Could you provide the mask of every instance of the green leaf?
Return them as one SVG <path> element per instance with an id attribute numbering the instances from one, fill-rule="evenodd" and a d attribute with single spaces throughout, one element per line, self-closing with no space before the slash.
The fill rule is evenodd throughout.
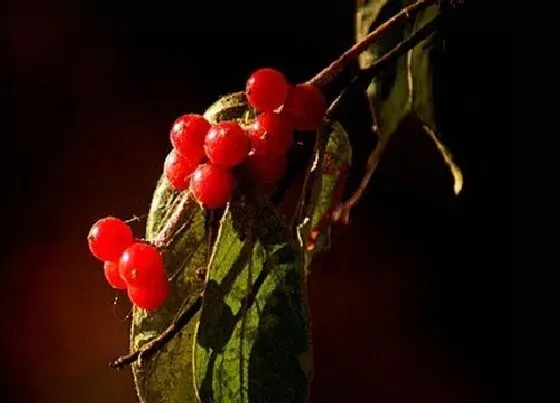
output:
<path id="1" fill-rule="evenodd" d="M 307 400 L 311 368 L 311 353 L 309 337 L 308 318 L 302 270 L 295 245 L 290 240 L 287 231 L 274 206 L 266 198 L 259 198 L 255 201 L 243 200 L 230 203 L 222 219 L 219 234 L 215 244 L 209 268 L 199 325 L 197 329 L 194 359 L 196 388 L 201 402 L 303 402 Z"/>
<path id="2" fill-rule="evenodd" d="M 436 123 L 434 107 L 433 88 L 433 62 L 436 50 L 434 35 L 432 35 L 421 42 L 407 54 L 408 66 L 410 77 L 410 85 L 412 88 L 412 109 L 417 117 L 432 130 L 436 131 Z M 413 34 L 435 18 L 439 14 L 439 10 L 437 6 L 433 5 L 418 14 L 412 23 L 408 24 L 406 29 L 407 37 Z M 407 0 L 407 4 L 413 3 L 411 0 Z"/>
<path id="3" fill-rule="evenodd" d="M 451 153 L 448 149 L 441 141 L 436 134 L 438 130 L 436 123 L 433 92 L 434 62 L 433 62 L 437 50 L 434 35 L 419 43 L 414 49 L 409 52 L 409 68 L 413 90 L 413 103 L 412 108 L 415 115 L 426 127 L 425 131 L 433 141 L 453 177 L 453 186 L 454 192 L 457 196 L 461 191 L 463 186 L 463 175 L 461 169 L 454 161 Z M 417 15 L 413 24 L 409 24 L 408 30 L 409 36 L 418 30 L 431 21 L 439 14 L 439 10 L 437 6 L 431 6 Z"/>
<path id="4" fill-rule="evenodd" d="M 372 81 L 367 89 L 368 96 L 374 106 L 375 114 L 374 118 L 378 129 L 380 143 L 385 143 L 396 130 L 405 117 L 410 113 L 412 104 L 406 57 L 401 57 L 394 63 L 388 66 L 376 77 Z M 358 4 L 357 17 L 357 42 L 401 10 L 403 5 L 401 0 L 360 0 Z M 405 38 L 406 23 L 400 23 L 393 26 L 390 31 L 376 42 L 369 46 L 368 50 L 362 54 L 359 60 L 361 68 L 366 69 L 381 56 L 393 48 Z"/>
<path id="5" fill-rule="evenodd" d="M 390 138 L 396 131 L 405 118 L 413 116 L 429 128 L 433 134 L 438 132 L 434 107 L 433 89 L 434 57 L 436 49 L 433 35 L 421 42 L 372 80 L 367 90 L 379 140 L 377 148 L 376 158 L 380 158 Z M 437 5 L 431 5 L 408 22 L 394 26 L 387 35 L 383 36 L 380 41 L 370 46 L 368 50 L 361 55 L 359 60 L 361 68 L 367 68 L 382 55 L 413 34 L 440 14 Z M 413 3 L 415 0 L 358 0 L 356 38 L 357 42 L 404 7 Z M 454 190 L 457 195 L 462 188 L 463 178 L 460 168 L 454 163 L 448 150 L 436 136 L 430 136 L 434 141 L 445 162 L 449 167 L 454 179 Z M 376 166 L 377 160 L 371 164 Z"/>
<path id="6" fill-rule="evenodd" d="M 227 120 L 243 120 L 248 117 L 253 117 L 247 113 L 251 111 L 248 106 L 244 92 L 235 92 L 222 97 L 208 108 L 204 114 L 204 117 L 212 123 L 216 123 Z"/>
<path id="7" fill-rule="evenodd" d="M 161 232 L 165 232 L 172 215 L 181 214 L 185 224 L 167 248 L 163 252 L 167 273 L 172 279 L 169 296 L 164 306 L 156 311 L 149 312 L 135 307 L 133 313 L 131 335 L 131 351 L 135 350 L 158 335 L 170 325 L 178 313 L 184 309 L 190 298 L 196 298 L 202 292 L 202 283 L 196 273 L 197 269 L 206 267 L 208 255 L 207 238 L 204 223 L 204 214 L 197 203 L 186 192 L 180 193 L 174 191 L 162 177 L 155 190 L 147 222 L 146 235 L 148 240 L 156 239 Z M 154 356 L 139 365 L 133 363 L 133 374 L 140 401 L 150 403 L 154 402 L 169 403 L 174 402 L 195 401 L 192 371 L 192 355 L 193 337 L 197 316 Z"/>
<path id="8" fill-rule="evenodd" d="M 313 179 L 310 198 L 304 209 L 305 213 L 298 225 L 298 236 L 300 244 L 303 249 L 303 263 L 306 274 L 308 274 L 313 255 L 330 247 L 330 238 L 331 216 L 334 208 L 340 203 L 352 157 L 352 151 L 347 132 L 338 122 L 333 122 L 325 128 L 328 138 L 323 157 L 319 151 L 315 153 L 315 164 L 310 174 Z"/>
<path id="9" fill-rule="evenodd" d="M 155 189 L 147 221 L 146 236 L 147 240 L 154 240 L 166 231 L 173 215 L 184 214 L 183 220 L 185 225 L 163 252 L 168 276 L 173 276 L 170 294 L 166 304 L 159 310 L 150 313 L 134 307 L 131 334 L 131 350 L 135 350 L 158 335 L 169 326 L 178 315 L 202 292 L 203 284 L 196 271 L 207 266 L 209 253 L 204 213 L 199 206 L 186 192 L 175 192 L 162 175 Z M 178 334 L 157 354 L 139 365 L 133 364 L 133 373 L 138 395 L 141 401 L 147 403 L 196 402 L 196 396 L 194 387 L 192 354 L 195 329 L 198 318 L 198 313 L 183 330 Z M 247 111 L 246 101 L 243 92 L 223 96 L 206 110 L 205 117 L 214 124 L 222 120 L 244 118 Z"/>

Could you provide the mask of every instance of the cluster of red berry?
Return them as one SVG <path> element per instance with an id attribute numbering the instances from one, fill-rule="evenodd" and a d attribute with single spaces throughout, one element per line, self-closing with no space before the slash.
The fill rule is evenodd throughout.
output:
<path id="1" fill-rule="evenodd" d="M 196 200 L 205 208 L 221 208 L 232 198 L 237 182 L 233 170 L 238 168 L 260 188 L 270 188 L 282 178 L 287 166 L 287 155 L 294 142 L 294 131 L 314 130 L 322 121 L 326 106 L 325 100 L 320 90 L 308 84 L 290 85 L 282 73 L 270 68 L 263 68 L 256 71 L 250 76 L 246 84 L 245 94 L 249 105 L 259 112 L 254 122 L 246 127 L 234 120 L 222 121 L 212 126 L 202 115 L 189 114 L 179 117 L 172 126 L 170 137 L 173 149 L 166 159 L 164 165 L 164 173 L 172 187 L 179 191 L 189 189 Z"/>
<path id="2" fill-rule="evenodd" d="M 234 120 L 223 121 L 213 125 L 200 115 L 188 114 L 180 117 L 173 124 L 170 135 L 173 150 L 165 159 L 164 174 L 173 188 L 180 191 L 189 189 L 199 204 L 206 208 L 221 208 L 233 197 L 237 182 L 234 169 L 244 173 L 258 186 L 266 186 L 279 182 L 287 166 L 287 154 L 294 143 L 294 130 L 312 130 L 321 124 L 326 108 L 325 100 L 320 90 L 308 84 L 290 85 L 282 73 L 270 68 L 264 68 L 254 72 L 247 81 L 245 94 L 249 105 L 259 112 L 254 122 L 247 127 Z M 164 268 L 163 258 L 159 250 L 148 242 L 135 239 L 132 231 L 126 222 L 113 217 L 108 217 L 95 222 L 88 235 L 89 249 L 96 258 L 104 262 L 104 273 L 109 284 L 116 289 L 126 289 L 130 299 L 136 306 L 148 310 L 158 309 L 165 301 L 169 290 L 169 283 Z"/>
<path id="3" fill-rule="evenodd" d="M 130 299 L 136 306 L 148 310 L 158 309 L 165 301 L 169 290 L 168 279 L 164 270 L 164 263 L 162 255 L 157 248 L 146 242 L 134 239 L 133 231 L 126 222 L 113 217 L 107 217 L 97 221 L 91 228 L 88 237 L 88 243 L 91 253 L 98 259 L 104 262 L 104 271 L 105 277 L 110 286 L 116 289 L 126 289 Z"/>

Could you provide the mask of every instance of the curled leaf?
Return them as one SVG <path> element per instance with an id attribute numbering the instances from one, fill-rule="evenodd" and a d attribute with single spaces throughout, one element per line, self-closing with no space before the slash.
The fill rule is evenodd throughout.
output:
<path id="1" fill-rule="evenodd" d="M 461 170 L 454 161 L 451 153 L 440 141 L 437 137 L 435 133 L 426 126 L 422 126 L 428 135 L 433 141 L 442 156 L 445 163 L 449 168 L 454 180 L 454 192 L 457 196 L 461 191 L 463 187 L 463 175 Z"/>

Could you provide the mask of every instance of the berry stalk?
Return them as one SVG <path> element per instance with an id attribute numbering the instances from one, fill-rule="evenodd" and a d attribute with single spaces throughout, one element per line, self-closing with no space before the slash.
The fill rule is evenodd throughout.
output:
<path id="1" fill-rule="evenodd" d="M 367 49 L 369 45 L 377 40 L 389 31 L 394 25 L 412 18 L 417 14 L 436 2 L 436 0 L 419 0 L 416 2 L 406 7 L 381 25 L 346 51 L 336 60 L 308 81 L 308 84 L 318 87 L 322 87 L 326 85 L 338 76 L 351 61 L 358 57 L 358 55 Z"/>

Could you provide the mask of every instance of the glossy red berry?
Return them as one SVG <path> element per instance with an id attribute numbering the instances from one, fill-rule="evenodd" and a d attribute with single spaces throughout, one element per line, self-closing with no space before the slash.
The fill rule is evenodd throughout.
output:
<path id="1" fill-rule="evenodd" d="M 297 130 L 313 130 L 322 123 L 327 106 L 326 101 L 322 93 L 317 87 L 307 84 L 300 84 L 289 88 L 288 96 L 284 106 L 283 111 L 289 115 L 292 122 Z"/>
<path id="2" fill-rule="evenodd" d="M 128 295 L 132 303 L 139 308 L 149 311 L 155 310 L 161 307 L 166 301 L 169 291 L 169 283 L 166 277 L 159 277 L 144 287 L 128 287 Z"/>
<path id="3" fill-rule="evenodd" d="M 129 287 L 144 287 L 148 285 L 152 282 L 159 279 L 165 274 L 163 257 L 156 247 L 143 242 L 136 242 L 125 250 L 122 255 L 119 262 L 119 272 L 121 277 Z"/>
<path id="4" fill-rule="evenodd" d="M 204 155 L 203 144 L 204 146 L 204 140 L 211 126 L 210 124 L 203 116 L 195 114 L 188 114 L 182 116 L 175 120 L 170 133 L 170 140 L 175 150 L 190 161 L 200 162 Z"/>
<path id="5" fill-rule="evenodd" d="M 233 167 L 240 164 L 247 156 L 250 150 L 251 146 L 250 142 L 244 129 L 237 123 L 233 121 L 224 121 L 212 126 L 205 139 L 204 148 L 206 155 L 213 165 L 220 165 L 227 168 Z"/>
<path id="6" fill-rule="evenodd" d="M 270 112 L 275 110 L 284 104 L 288 93 L 288 83 L 283 74 L 276 70 L 269 68 L 264 68 L 256 71 L 250 76 L 246 84 L 246 96 L 249 104 L 259 111 L 264 112 Z"/>
<path id="7" fill-rule="evenodd" d="M 190 180 L 190 176 L 194 171 L 198 165 L 198 161 L 189 160 L 188 158 L 184 157 L 173 150 L 167 156 L 164 163 L 164 173 L 167 179 L 173 188 L 177 190 L 184 190 L 188 188 Z"/>
<path id="8" fill-rule="evenodd" d="M 119 265 L 118 261 L 106 261 L 104 264 L 104 274 L 107 281 L 112 288 L 119 289 L 126 289 L 127 285 L 121 277 L 119 271 Z"/>
<path id="9" fill-rule="evenodd" d="M 91 228 L 88 235 L 88 245 L 91 252 L 96 258 L 102 261 L 115 261 L 119 259 L 123 251 L 133 243 L 134 239 L 133 233 L 130 227 L 122 220 L 112 217 L 107 217 L 96 222 Z"/>
<path id="10" fill-rule="evenodd" d="M 255 121 L 250 128 L 248 132 L 249 136 L 255 155 L 262 156 L 278 157 L 287 153 L 294 143 L 294 137 L 293 126 L 287 117 L 282 113 L 262 113 L 257 116 Z"/>
<path id="11" fill-rule="evenodd" d="M 248 175 L 251 179 L 251 180 L 257 184 L 270 184 L 278 182 L 283 176 L 286 170 L 288 159 L 286 155 L 278 157 L 273 157 L 252 155 L 246 161 L 245 165 Z"/>
<path id="12" fill-rule="evenodd" d="M 236 182 L 234 175 L 227 169 L 218 165 L 206 164 L 200 164 L 191 177 L 190 189 L 197 202 L 207 208 L 211 209 L 224 207 L 234 194 Z"/>

